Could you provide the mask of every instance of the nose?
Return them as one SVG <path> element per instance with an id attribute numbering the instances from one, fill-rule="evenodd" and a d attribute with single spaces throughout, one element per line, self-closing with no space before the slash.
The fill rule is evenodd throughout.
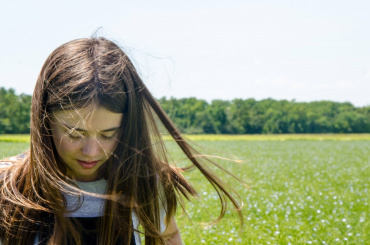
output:
<path id="1" fill-rule="evenodd" d="M 96 160 L 94 157 L 98 156 L 100 152 L 101 148 L 101 145 L 99 141 L 95 138 L 88 138 L 84 143 L 84 144 L 81 150 L 83 155 L 87 156 L 88 157 L 93 158 L 92 160 Z"/>

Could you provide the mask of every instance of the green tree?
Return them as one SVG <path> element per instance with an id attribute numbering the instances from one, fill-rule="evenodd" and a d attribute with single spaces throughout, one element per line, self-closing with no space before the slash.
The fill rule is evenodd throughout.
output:
<path id="1" fill-rule="evenodd" d="M 30 112 L 31 96 L 23 94 L 17 96 L 14 89 L 10 89 L 0 88 L 0 134 L 8 133 L 12 134 L 13 133 L 29 133 L 30 121 Z"/>

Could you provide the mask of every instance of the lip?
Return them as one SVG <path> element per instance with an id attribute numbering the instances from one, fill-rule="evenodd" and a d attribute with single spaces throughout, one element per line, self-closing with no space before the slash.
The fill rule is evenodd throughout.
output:
<path id="1" fill-rule="evenodd" d="M 77 160 L 77 161 L 81 167 L 82 166 L 84 168 L 89 169 L 95 167 L 98 163 L 100 161 L 87 161 Z"/>

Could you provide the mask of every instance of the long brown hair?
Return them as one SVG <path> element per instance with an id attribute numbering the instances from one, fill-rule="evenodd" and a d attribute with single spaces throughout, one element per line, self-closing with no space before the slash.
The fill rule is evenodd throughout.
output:
<path id="1" fill-rule="evenodd" d="M 80 39 L 69 42 L 57 48 L 47 59 L 38 78 L 32 99 L 31 118 L 31 140 L 29 154 L 23 160 L 2 172 L 0 192 L 1 214 L 0 235 L 2 244 L 32 244 L 39 230 L 45 223 L 43 217 L 51 217 L 55 225 L 53 235 L 49 240 L 59 244 L 82 244 L 77 223 L 65 217 L 67 210 L 62 192 L 69 193 L 72 186 L 78 195 L 78 189 L 72 179 L 67 177 L 65 166 L 60 159 L 53 143 L 49 122 L 53 112 L 60 110 L 67 110 L 83 108 L 90 105 L 101 106 L 113 112 L 123 113 L 123 117 L 118 144 L 113 154 L 107 161 L 104 176 L 108 183 L 104 214 L 100 227 L 97 244 L 113 245 L 120 237 L 124 244 L 129 244 L 133 230 L 131 213 L 135 211 L 145 234 L 145 245 L 164 244 L 164 239 L 160 234 L 160 222 L 159 207 L 161 202 L 166 208 L 167 223 L 174 216 L 178 203 L 183 195 L 186 199 L 197 194 L 180 172 L 191 168 L 180 169 L 170 165 L 167 159 L 166 149 L 157 124 L 161 123 L 192 163 L 192 167 L 198 169 L 213 186 L 219 195 L 221 203 L 220 218 L 225 214 L 227 199 L 231 200 L 241 218 L 240 205 L 227 187 L 200 162 L 198 152 L 188 144 L 141 80 L 132 63 L 122 49 L 110 40 L 95 37 L 88 39 Z"/>

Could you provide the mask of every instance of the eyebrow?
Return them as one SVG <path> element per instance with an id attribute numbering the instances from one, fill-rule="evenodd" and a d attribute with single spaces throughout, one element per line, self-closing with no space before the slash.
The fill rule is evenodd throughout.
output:
<path id="1" fill-rule="evenodd" d="M 71 129 L 82 132 L 87 132 L 87 130 L 75 127 L 72 127 L 65 124 L 61 124 L 65 127 L 69 129 Z M 111 127 L 113 128 L 109 128 L 104 130 L 98 131 L 101 132 L 110 132 L 118 130 L 121 127 Z"/>

